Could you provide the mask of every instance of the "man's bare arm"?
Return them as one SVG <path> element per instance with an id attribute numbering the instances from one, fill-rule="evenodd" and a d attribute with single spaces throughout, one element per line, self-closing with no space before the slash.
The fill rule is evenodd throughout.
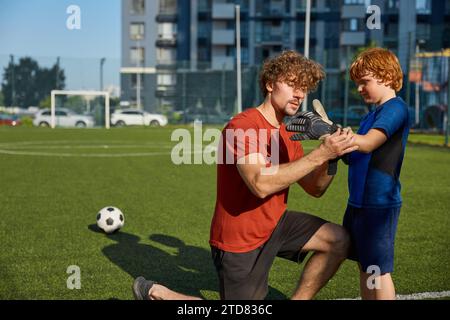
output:
<path id="1" fill-rule="evenodd" d="M 318 171 L 323 171 L 329 160 L 359 149 L 354 144 L 354 138 L 347 135 L 341 135 L 340 129 L 339 131 L 325 139 L 324 143 L 307 155 L 302 158 L 292 162 L 267 168 L 264 158 L 261 154 L 251 154 L 243 158 L 239 159 L 237 166 L 239 173 L 253 194 L 260 198 L 264 198 L 283 190 L 302 179 L 317 169 L 322 168 Z M 311 182 L 305 182 L 305 191 L 315 193 L 310 185 Z M 316 182 L 324 180 L 315 178 Z M 323 176 L 320 173 L 318 178 Z"/>
<path id="2" fill-rule="evenodd" d="M 326 191 L 330 185 L 333 180 L 334 175 L 328 175 L 328 168 L 329 162 L 327 162 L 297 182 L 308 194 L 318 198 L 322 196 Z M 353 131 L 344 129 L 340 134 L 348 137 L 354 136 Z"/>

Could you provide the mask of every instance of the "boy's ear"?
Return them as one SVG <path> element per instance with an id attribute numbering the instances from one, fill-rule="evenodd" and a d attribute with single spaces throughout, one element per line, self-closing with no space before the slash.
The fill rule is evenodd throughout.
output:
<path id="1" fill-rule="evenodd" d="M 273 89 L 273 85 L 272 82 L 267 82 L 266 84 L 266 88 L 267 92 L 272 93 Z"/>

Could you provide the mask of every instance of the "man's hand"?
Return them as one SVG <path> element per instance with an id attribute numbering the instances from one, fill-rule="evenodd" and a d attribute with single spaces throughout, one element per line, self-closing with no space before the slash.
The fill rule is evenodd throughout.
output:
<path id="1" fill-rule="evenodd" d="M 323 140 L 325 136 L 330 135 L 334 133 L 338 130 L 338 126 L 334 124 L 330 124 L 324 121 L 320 115 L 312 111 L 307 111 L 305 112 L 301 112 L 294 116 L 287 125 L 286 129 L 290 132 L 298 132 L 289 139 L 294 141 L 313 140 Z"/>
<path id="2" fill-rule="evenodd" d="M 331 160 L 334 159 L 339 158 L 345 155 L 354 151 L 358 150 L 359 148 L 355 143 L 355 135 L 351 131 L 338 128 L 338 130 L 332 135 L 325 137 L 324 141 L 319 148 L 324 152 L 327 158 Z"/>
<path id="3" fill-rule="evenodd" d="M 354 135 L 353 131 L 351 127 L 347 127 L 342 129 L 342 134 Z M 346 155 L 341 156 L 340 160 L 341 159 L 345 165 L 349 165 L 349 154 L 344 154 Z"/>

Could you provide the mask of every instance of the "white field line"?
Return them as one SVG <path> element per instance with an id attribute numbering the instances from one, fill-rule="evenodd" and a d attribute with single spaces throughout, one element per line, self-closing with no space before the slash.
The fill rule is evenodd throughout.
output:
<path id="1" fill-rule="evenodd" d="M 126 144 L 124 140 L 119 142 L 123 144 L 118 145 L 112 144 L 108 141 L 110 144 L 105 144 L 104 141 L 92 141 L 88 144 L 84 145 L 79 144 L 86 141 L 76 141 L 78 144 L 76 145 L 67 144 L 67 142 L 76 142 L 74 141 L 61 140 L 59 141 L 30 141 L 10 143 L 0 143 L 0 154 L 9 155 L 37 156 L 58 157 L 89 157 L 96 158 L 103 157 L 108 158 L 131 157 L 142 157 L 171 155 L 171 152 L 163 151 L 157 152 L 118 153 L 70 153 L 66 152 L 60 153 L 54 152 L 44 152 L 42 150 L 57 149 L 97 149 L 102 150 L 123 148 L 124 149 L 136 148 L 155 149 L 171 149 L 177 144 L 171 145 L 166 143 L 152 144 L 154 143 L 144 144 Z M 188 151 L 185 154 L 198 154 L 216 152 L 218 148 L 207 144 L 202 152 Z M 305 151 L 311 150 L 314 148 L 306 147 Z M 197 146 L 191 145 L 192 150 Z M 40 148 L 41 151 L 33 151 Z M 98 142 L 98 146 L 94 144 Z"/>
<path id="2" fill-rule="evenodd" d="M 432 299 L 436 299 L 450 297 L 450 291 L 444 291 L 440 292 L 430 292 L 416 293 L 405 295 L 398 295 L 396 296 L 397 300 L 415 300 Z M 338 300 L 361 300 L 361 296 L 357 298 L 347 298 L 335 299 Z"/>

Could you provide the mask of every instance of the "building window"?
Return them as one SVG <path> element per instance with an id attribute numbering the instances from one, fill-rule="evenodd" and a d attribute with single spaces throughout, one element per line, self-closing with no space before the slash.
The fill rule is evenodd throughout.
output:
<path id="1" fill-rule="evenodd" d="M 338 11 L 340 7 L 340 1 L 338 0 L 326 0 L 325 5 L 326 10 L 329 11 Z"/>
<path id="2" fill-rule="evenodd" d="M 199 46 L 198 49 L 198 61 L 205 62 L 209 62 L 211 59 L 211 54 L 210 47 L 208 46 Z"/>
<path id="3" fill-rule="evenodd" d="M 431 25 L 429 24 L 418 23 L 417 25 L 417 29 L 416 34 L 417 39 L 425 40 L 429 40 L 431 37 Z"/>
<path id="4" fill-rule="evenodd" d="M 399 0 L 389 0 L 388 3 L 388 10 L 391 11 L 395 11 L 399 9 Z"/>
<path id="5" fill-rule="evenodd" d="M 133 15 L 144 15 L 145 13 L 145 0 L 131 0 L 131 4 L 130 13 Z"/>
<path id="6" fill-rule="evenodd" d="M 156 48 L 157 62 L 159 64 L 174 64 L 176 61 L 176 53 L 175 49 L 169 48 L 158 48 L 160 47 Z"/>
<path id="7" fill-rule="evenodd" d="M 176 0 L 162 0 L 160 1 L 159 12 L 162 14 L 176 14 Z"/>
<path id="8" fill-rule="evenodd" d="M 418 14 L 431 14 L 431 5 L 430 0 L 417 0 L 416 3 L 416 9 Z"/>
<path id="9" fill-rule="evenodd" d="M 296 0 L 296 11 L 299 12 L 304 12 L 306 11 L 307 1 L 305 0 Z M 314 11 L 317 9 L 317 1 L 311 1 L 311 10 Z"/>
<path id="10" fill-rule="evenodd" d="M 349 30 L 352 31 L 358 31 L 358 20 L 356 19 L 350 19 L 350 25 Z"/>
<path id="11" fill-rule="evenodd" d="M 344 3 L 346 5 L 361 5 L 365 4 L 365 0 L 345 0 Z"/>
<path id="12" fill-rule="evenodd" d="M 133 89 L 137 89 L 138 79 L 138 74 L 131 74 L 131 88 Z M 139 89 L 141 89 L 141 91 L 144 87 L 144 78 L 145 78 L 143 74 L 139 74 L 139 80 L 140 84 Z"/>
<path id="13" fill-rule="evenodd" d="M 144 66 L 144 65 L 145 59 L 144 61 L 145 53 L 145 49 L 142 47 L 132 47 L 130 50 L 130 56 L 131 64 L 135 66 Z"/>
<path id="14" fill-rule="evenodd" d="M 211 34 L 212 32 L 211 30 L 212 26 L 210 21 L 199 21 L 198 24 L 198 37 L 200 38 L 204 38 L 208 39 L 211 38 Z"/>
<path id="15" fill-rule="evenodd" d="M 211 5 L 211 0 L 198 0 L 198 8 L 199 12 L 210 12 L 212 4 Z"/>
<path id="16" fill-rule="evenodd" d="M 157 85 L 160 86 L 175 86 L 176 84 L 176 75 L 172 74 L 158 74 L 157 77 Z"/>
<path id="17" fill-rule="evenodd" d="M 349 31 L 353 32 L 360 31 L 363 29 L 361 20 L 354 18 L 350 18 L 352 19 L 347 19 L 343 20 L 343 31 Z"/>
<path id="18" fill-rule="evenodd" d="M 140 40 L 144 39 L 145 35 L 145 24 L 143 23 L 131 23 L 130 26 L 130 39 L 133 40 Z"/>
<path id="19" fill-rule="evenodd" d="M 158 26 L 158 37 L 161 39 L 166 39 L 171 40 L 175 38 L 176 36 L 176 25 L 172 23 L 159 23 Z"/>

